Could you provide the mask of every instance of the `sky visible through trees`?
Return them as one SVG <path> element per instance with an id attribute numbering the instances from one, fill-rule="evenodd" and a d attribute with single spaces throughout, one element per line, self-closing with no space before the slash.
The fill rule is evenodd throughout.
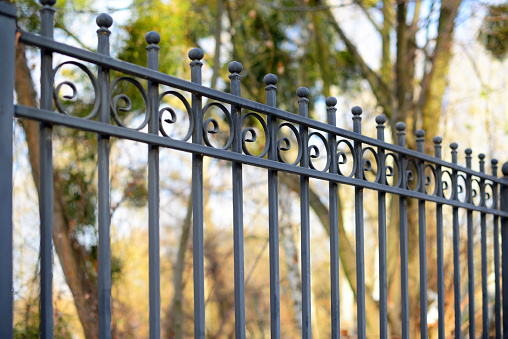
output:
<path id="1" fill-rule="evenodd" d="M 386 139 L 395 140 L 395 122 L 404 120 L 408 127 L 408 147 L 415 148 L 414 130 L 426 129 L 426 152 L 433 155 L 432 136 L 443 136 L 443 157 L 449 161 L 449 143 L 459 142 L 459 163 L 464 163 L 463 149 L 472 147 L 474 160 L 480 152 L 504 162 L 508 151 L 508 103 L 505 99 L 508 70 L 503 51 L 507 11 L 503 4 L 477 1 L 354 1 L 284 0 L 278 1 L 176 0 L 87 2 L 83 1 L 57 1 L 56 40 L 96 50 L 95 17 L 100 12 L 110 13 L 114 20 L 111 39 L 113 57 L 146 66 L 145 33 L 154 29 L 161 34 L 160 71 L 189 80 L 188 49 L 197 46 L 204 50 L 203 84 L 229 92 L 228 63 L 235 59 L 243 64 L 242 96 L 265 103 L 263 76 L 269 72 L 279 76 L 277 106 L 291 112 L 297 112 L 296 87 L 305 86 L 311 90 L 310 114 L 315 120 L 326 121 L 324 98 L 336 95 L 338 102 L 337 126 L 352 130 L 350 107 L 357 105 L 364 107 L 362 133 L 375 137 L 375 115 L 383 114 L 388 117 Z M 55 136 L 55 185 L 67 194 L 59 198 L 68 206 L 55 217 L 63 222 L 62 234 L 80 254 L 71 259 L 55 244 L 55 281 L 54 286 L 55 338 L 96 337 L 95 313 L 92 306 L 96 297 L 97 226 L 96 221 L 96 135 L 57 129 Z M 113 306 L 113 330 L 116 337 L 148 337 L 148 249 L 146 195 L 146 146 L 131 142 L 114 141 L 111 151 L 111 198 Z M 190 155 L 168 150 L 161 150 L 161 271 L 163 336 L 167 338 L 192 337 L 192 237 L 190 233 Z M 232 206 L 230 163 L 209 158 L 205 162 L 205 249 L 207 338 L 234 337 Z M 38 127 L 18 120 L 15 128 L 14 199 L 15 251 L 15 316 L 16 338 L 38 338 L 38 207 L 33 157 L 37 144 L 29 138 Z M 248 337 L 257 338 L 269 337 L 269 287 L 267 203 L 265 171 L 245 166 L 244 181 L 245 267 Z M 279 186 L 288 194 L 280 203 L 281 327 L 286 338 L 298 337 L 300 333 L 299 210 L 294 178 L 286 175 Z M 330 337 L 329 229 L 327 225 L 327 183 L 311 179 L 311 189 L 319 198 L 311 207 L 312 322 L 314 338 Z M 356 336 L 354 241 L 354 205 L 351 187 L 341 187 L 341 311 L 343 338 Z M 377 206 L 375 192 L 366 192 L 366 248 L 374 249 L 366 253 L 367 333 L 375 336 L 378 332 Z M 389 288 L 389 335 L 400 336 L 400 280 L 397 218 L 388 220 Z M 38 84 L 39 55 L 32 50 L 18 49 L 17 61 L 28 66 L 24 77 L 17 77 L 16 99 L 26 105 L 37 105 Z M 429 338 L 436 337 L 435 231 L 428 225 Z M 91 108 L 90 84 L 76 68 L 62 68 L 56 80 L 74 79 L 82 95 L 74 101 L 63 101 L 77 116 Z M 31 0 L 17 0 L 20 28 L 38 33 L 37 4 Z M 132 96 L 133 108 L 121 118 L 132 126 L 140 122 L 143 103 L 131 87 L 120 88 Z M 411 337 L 419 337 L 418 292 L 410 295 Z M 185 134 L 189 121 L 175 100 L 164 103 L 176 107 L 179 123 L 176 127 L 166 126 L 171 133 Z M 416 226 L 410 233 L 410 266 L 418 264 L 418 234 Z M 453 299 L 447 300 L 446 325 L 447 335 L 453 330 Z M 73 268 L 83 272 L 80 283 L 68 279 Z M 445 252 L 451 256 L 451 230 L 445 233 Z M 222 129 L 211 142 L 223 144 L 228 135 Z M 475 250 L 480 253 L 479 220 L 476 224 Z M 453 275 L 447 276 L 445 289 L 453 295 Z M 420 277 L 416 267 L 410 281 L 417 286 Z M 394 198 L 388 213 L 395 217 L 398 213 Z M 258 140 L 251 151 L 262 150 L 264 140 Z M 477 319 L 477 336 L 481 330 L 481 315 Z M 408 224 L 417 225 L 411 215 Z M 490 257 L 489 274 L 494 271 Z"/>

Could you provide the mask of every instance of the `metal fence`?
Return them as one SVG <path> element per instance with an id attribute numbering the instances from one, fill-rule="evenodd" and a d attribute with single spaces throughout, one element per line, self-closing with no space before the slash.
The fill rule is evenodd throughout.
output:
<path id="1" fill-rule="evenodd" d="M 236 61 L 229 64 L 231 94 L 201 86 L 202 50 L 195 48 L 189 52 L 191 75 L 190 82 L 158 72 L 159 35 L 155 31 L 146 34 L 148 66 L 144 68 L 109 57 L 110 15 L 102 14 L 97 17 L 98 53 L 82 50 L 53 40 L 53 0 L 42 0 L 40 36 L 15 29 L 15 7 L 0 1 L 0 72 L 2 79 L 0 86 L 0 223 L 2 234 L 0 240 L 0 338 L 13 338 L 13 264 L 12 225 L 12 150 L 14 117 L 40 121 L 40 279 L 41 289 L 40 322 L 41 338 L 53 337 L 52 274 L 53 163 L 52 132 L 55 125 L 96 133 L 98 138 L 98 216 L 99 238 L 98 266 L 100 338 L 111 338 L 111 291 L 109 146 L 111 137 L 136 141 L 148 145 L 149 303 L 150 338 L 160 338 L 159 178 L 159 148 L 167 148 L 192 153 L 194 332 L 196 338 L 205 338 L 204 251 L 203 246 L 203 156 L 231 161 L 233 188 L 235 333 L 237 338 L 245 338 L 245 298 L 242 166 L 247 165 L 265 168 L 268 175 L 270 284 L 270 321 L 272 338 L 281 338 L 279 274 L 278 177 L 282 172 L 300 175 L 302 310 L 303 338 L 311 338 L 309 178 L 321 179 L 329 183 L 331 305 L 332 338 L 340 338 L 339 294 L 338 185 L 355 186 L 356 259 L 357 275 L 357 332 L 359 338 L 366 338 L 363 195 L 365 189 L 378 192 L 380 324 L 380 338 L 387 338 L 386 219 L 386 193 L 399 198 L 401 278 L 402 338 L 409 338 L 408 259 L 408 199 L 418 201 L 418 216 L 420 259 L 420 291 L 427 291 L 426 226 L 426 204 L 434 204 L 436 212 L 439 338 L 444 338 L 444 309 L 443 206 L 451 206 L 452 212 L 453 243 L 455 338 L 461 337 L 460 260 L 467 260 L 468 296 L 474 296 L 473 215 L 480 215 L 481 225 L 482 337 L 488 338 L 487 249 L 487 227 L 493 227 L 495 287 L 495 338 L 501 338 L 501 281 L 504 290 L 508 290 L 508 245 L 504 245 L 500 259 L 499 226 L 500 220 L 503 244 L 508 244 L 508 163 L 502 166 L 503 178 L 497 178 L 497 160 L 491 160 L 492 174 L 485 173 L 485 155 L 479 154 L 479 171 L 472 170 L 472 150 L 466 149 L 466 167 L 457 164 L 458 144 L 451 143 L 452 163 L 442 160 L 441 137 L 433 137 L 435 156 L 424 154 L 424 130 L 415 131 L 417 151 L 405 148 L 405 124 L 396 123 L 398 142 L 394 146 L 384 141 L 385 116 L 377 116 L 377 139 L 361 135 L 362 109 L 356 106 L 353 110 L 353 132 L 336 127 L 336 98 L 326 98 L 328 123 L 308 119 L 309 91 L 305 86 L 298 89 L 298 115 L 276 108 L 277 77 L 271 73 L 265 77 L 266 105 L 242 98 L 240 94 L 242 65 Z M 61 104 L 59 93 L 61 85 L 55 86 L 55 73 L 62 65 L 53 66 L 54 52 L 75 59 L 63 63 L 78 66 L 90 79 L 96 97 L 92 111 L 85 119 L 70 115 Z M 16 42 L 41 49 L 40 109 L 13 104 Z M 118 115 L 118 96 L 112 97 L 112 90 L 119 81 L 128 81 L 140 91 L 146 106 L 145 117 L 141 125 L 134 129 L 124 126 Z M 179 140 L 168 137 L 161 123 L 160 99 L 168 95 L 180 100 L 186 108 L 190 125 L 187 135 Z M 212 118 L 203 121 L 205 113 L 213 108 L 225 113 L 230 136 L 223 148 L 215 148 L 207 136 L 218 131 L 220 122 Z M 257 120 L 267 142 L 259 155 L 249 152 L 248 143 L 256 140 L 256 129 L 243 126 L 246 118 Z M 467 211 L 467 258 L 460 258 L 459 251 L 459 213 L 461 209 Z M 420 317 L 422 338 L 427 337 L 427 293 L 420 293 Z M 475 298 L 469 298 L 469 337 L 475 337 Z M 503 298 L 503 327 L 508 329 L 508 298 Z M 289 163 L 282 154 L 292 149 L 297 158 Z M 112 69 L 126 75 L 110 83 Z M 318 170 L 313 161 L 320 157 L 327 163 Z M 81 62 L 98 65 L 97 74 Z M 308 141 L 313 138 L 321 143 L 321 156 L 317 146 Z M 160 93 L 162 84 L 175 89 Z M 295 145 L 281 130 L 292 133 Z M 191 93 L 191 103 L 186 100 L 182 92 Z M 147 80 L 147 89 L 135 78 Z M 165 110 L 171 114 L 171 123 L 175 120 L 174 111 Z M 212 100 L 203 107 L 203 97 Z"/>

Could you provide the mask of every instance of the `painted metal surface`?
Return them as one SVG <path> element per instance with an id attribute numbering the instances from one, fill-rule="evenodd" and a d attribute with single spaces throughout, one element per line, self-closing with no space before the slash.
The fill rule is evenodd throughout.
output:
<path id="1" fill-rule="evenodd" d="M 457 163 L 457 143 L 451 143 L 452 163 L 441 159 L 441 137 L 434 137 L 434 156 L 424 154 L 425 131 L 415 130 L 417 150 L 407 150 L 405 124 L 396 123 L 398 139 L 396 145 L 384 142 L 385 116 L 376 116 L 377 138 L 361 135 L 361 107 L 353 107 L 353 132 L 336 127 L 337 100 L 332 97 L 326 99 L 327 122 L 309 119 L 309 90 L 303 86 L 297 90 L 298 114 L 276 108 L 277 77 L 271 73 L 265 77 L 266 104 L 258 103 L 241 97 L 242 64 L 235 61 L 229 64 L 231 93 L 226 93 L 202 86 L 203 51 L 195 47 L 189 52 L 191 75 L 190 82 L 158 72 L 159 35 L 153 31 L 146 35 L 148 64 L 145 68 L 109 57 L 109 28 L 113 22 L 108 14 L 98 15 L 98 53 L 87 51 L 53 41 L 54 0 L 44 0 L 41 12 L 41 36 L 19 31 L 19 42 L 41 49 L 41 107 L 33 108 L 13 104 L 15 27 L 13 7 L 0 2 L 0 45 L 4 46 L 0 58 L 0 72 L 5 80 L 0 84 L 0 186 L 3 191 L 12 191 L 12 126 L 14 117 L 40 121 L 41 154 L 40 158 L 41 270 L 41 338 L 53 337 L 52 279 L 53 155 L 52 130 L 55 125 L 96 133 L 98 138 L 98 209 L 99 243 L 98 269 L 100 338 L 111 338 L 111 288 L 109 150 L 111 136 L 146 143 L 148 158 L 149 306 L 150 338 L 161 338 L 160 298 L 159 197 L 159 150 L 164 147 L 192 154 L 194 338 L 206 338 L 205 305 L 203 156 L 232 162 L 234 265 L 235 334 L 237 338 L 246 338 L 243 196 L 243 165 L 249 165 L 266 169 L 268 177 L 268 202 L 270 281 L 270 317 L 272 338 L 281 338 L 280 307 L 278 184 L 280 174 L 291 173 L 300 176 L 302 311 L 302 338 L 312 338 L 311 270 L 310 178 L 328 181 L 330 236 L 330 313 L 332 338 L 340 338 L 339 239 L 339 224 L 341 217 L 338 194 L 340 185 L 355 186 L 355 211 L 357 286 L 357 336 L 366 339 L 364 212 L 364 189 L 378 191 L 379 287 L 380 338 L 388 338 L 386 193 L 393 194 L 399 199 L 402 323 L 401 336 L 409 339 L 408 226 L 408 199 L 417 199 L 418 205 L 420 296 L 420 328 L 423 338 L 427 338 L 427 269 L 427 238 L 427 206 L 436 204 L 438 324 L 439 338 L 444 338 L 444 227 L 443 208 L 452 208 L 454 292 L 455 296 L 455 337 L 460 339 L 465 325 L 461 316 L 459 210 L 466 210 L 467 219 L 469 318 L 466 331 L 472 338 L 475 334 L 474 274 L 473 223 L 476 214 L 481 219 L 482 336 L 487 337 L 488 308 L 487 273 L 487 228 L 493 227 L 495 291 L 494 317 L 496 338 L 502 338 L 501 320 L 508 327 L 508 298 L 502 298 L 500 281 L 508 291 L 508 163 L 502 166 L 503 178 L 497 178 L 497 160 L 491 159 L 492 174 L 485 173 L 485 155 L 479 155 L 480 172 L 472 169 L 472 150 L 466 149 L 466 167 Z M 63 64 L 53 66 L 52 53 L 58 53 L 78 59 L 70 64 L 80 68 L 90 79 L 95 93 L 95 103 L 91 113 L 83 119 L 69 115 L 59 101 L 59 85 L 54 85 L 54 74 Z M 12 339 L 12 195 L 1 195 L 0 224 L 4 236 L 0 240 L 0 337 Z M 128 81 L 140 91 L 147 107 L 144 121 L 135 128 L 126 127 L 119 118 L 112 92 L 119 81 Z M 172 95 L 184 103 L 191 125 L 186 136 L 180 139 L 169 138 L 161 124 L 160 102 L 165 95 Z M 229 125 L 230 136 L 223 148 L 215 148 L 208 138 L 224 123 Z M 256 140 L 255 133 L 264 133 L 266 144 L 260 155 L 250 154 L 247 144 Z M 204 120 L 204 115 L 211 106 L 224 112 L 227 121 Z M 246 118 L 257 120 L 262 128 L 244 127 Z M 295 151 L 296 161 L 287 163 L 283 155 L 290 150 Z M 118 71 L 126 75 L 110 83 L 110 70 Z M 317 169 L 313 162 L 317 159 L 327 159 L 324 168 Z M 311 137 L 323 141 L 321 151 L 311 143 Z M 283 129 L 292 134 L 297 143 L 291 144 Z M 96 72 L 82 62 L 98 65 Z M 163 84 L 172 89 L 161 94 Z M 146 88 L 135 78 L 147 80 Z M 184 91 L 191 95 L 190 103 L 183 95 Z M 500 252 L 500 232 L 504 251 Z M 203 97 L 210 103 L 203 107 Z"/>

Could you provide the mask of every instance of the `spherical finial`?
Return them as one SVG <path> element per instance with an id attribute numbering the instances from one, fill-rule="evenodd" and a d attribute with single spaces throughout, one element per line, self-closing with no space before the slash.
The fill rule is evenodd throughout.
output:
<path id="1" fill-rule="evenodd" d="M 334 107 L 337 103 L 337 99 L 334 97 L 327 97 L 325 101 L 327 106 L 330 107 Z"/>
<path id="2" fill-rule="evenodd" d="M 491 165 L 496 166 L 498 164 L 498 160 L 496 159 L 492 159 L 491 161 Z"/>
<path id="3" fill-rule="evenodd" d="M 112 26 L 113 22 L 113 18 L 109 15 L 105 13 L 102 13 L 98 15 L 96 19 L 96 24 L 100 27 L 104 27 L 108 28 Z"/>
<path id="4" fill-rule="evenodd" d="M 378 125 L 381 125 L 385 123 L 387 119 L 386 118 L 384 115 L 379 115 L 377 116 L 376 116 L 375 120 Z"/>
<path id="5" fill-rule="evenodd" d="M 188 52 L 188 56 L 190 60 L 201 60 L 204 56 L 204 52 L 199 48 L 193 48 Z"/>
<path id="6" fill-rule="evenodd" d="M 478 157 L 482 162 L 484 160 L 486 156 L 484 155 L 486 154 L 480 153 L 478 156 Z"/>
<path id="7" fill-rule="evenodd" d="M 415 131 L 415 136 L 418 138 L 423 138 L 425 135 L 425 131 L 421 129 L 419 129 Z"/>
<path id="8" fill-rule="evenodd" d="M 244 69 L 243 68 L 242 64 L 236 61 L 232 61 L 232 62 L 228 64 L 228 71 L 231 73 L 242 73 L 240 72 Z"/>
<path id="9" fill-rule="evenodd" d="M 472 149 L 470 148 L 468 148 L 465 150 L 465 154 L 469 156 L 472 154 Z"/>
<path id="10" fill-rule="evenodd" d="M 299 87 L 296 92 L 297 96 L 301 98 L 305 98 L 309 96 L 310 92 L 308 88 L 304 87 Z"/>
<path id="11" fill-rule="evenodd" d="M 278 77 L 275 75 L 271 73 L 270 73 L 266 75 L 265 76 L 263 79 L 264 82 L 267 86 L 272 85 L 276 85 L 278 81 Z"/>
<path id="12" fill-rule="evenodd" d="M 443 138 L 439 136 L 435 136 L 433 139 L 434 144 L 441 144 L 443 139 L 441 139 Z"/>
<path id="13" fill-rule="evenodd" d="M 41 5 L 47 6 L 46 5 L 50 6 L 54 6 L 56 4 L 56 0 L 40 0 Z"/>
<path id="14" fill-rule="evenodd" d="M 450 144 L 450 148 L 453 150 L 456 150 L 458 148 L 458 144 L 455 142 L 454 142 Z"/>
<path id="15" fill-rule="evenodd" d="M 362 114 L 363 111 L 361 107 L 358 106 L 354 106 L 351 110 L 351 111 L 354 116 L 358 116 Z"/>
<path id="16" fill-rule="evenodd" d="M 508 176 L 508 162 L 506 162 L 502 165 L 502 170 L 501 168 L 503 175 L 504 176 Z"/>
<path id="17" fill-rule="evenodd" d="M 397 122 L 395 126 L 396 130 L 400 132 L 405 130 L 406 128 L 406 124 L 403 122 Z"/>
<path id="18" fill-rule="evenodd" d="M 149 44 L 156 44 L 156 45 L 160 43 L 161 37 L 159 33 L 154 31 L 149 31 L 145 36 L 145 41 Z"/>

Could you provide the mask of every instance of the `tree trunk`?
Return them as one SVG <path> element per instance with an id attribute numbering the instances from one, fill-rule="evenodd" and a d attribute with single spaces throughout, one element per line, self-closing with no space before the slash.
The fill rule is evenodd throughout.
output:
<path id="1" fill-rule="evenodd" d="M 96 272 L 89 272 L 86 268 L 86 253 L 73 234 L 65 214 L 63 198 L 60 194 L 54 194 L 53 239 L 55 248 L 60 261 L 65 278 L 73 296 L 77 310 L 86 338 L 98 338 L 98 317 L 97 298 L 98 294 L 96 281 L 96 277 L 91 275 Z M 15 88 L 17 96 L 17 102 L 22 105 L 33 107 L 37 107 L 37 97 L 31 74 L 27 64 L 24 44 L 17 44 L 16 53 L 16 69 Z M 39 192 L 39 123 L 31 120 L 19 120 L 25 133 L 32 174 L 37 189 Z M 63 180 L 56 175 L 54 179 L 55 187 L 55 192 L 59 192 L 58 188 Z"/>

